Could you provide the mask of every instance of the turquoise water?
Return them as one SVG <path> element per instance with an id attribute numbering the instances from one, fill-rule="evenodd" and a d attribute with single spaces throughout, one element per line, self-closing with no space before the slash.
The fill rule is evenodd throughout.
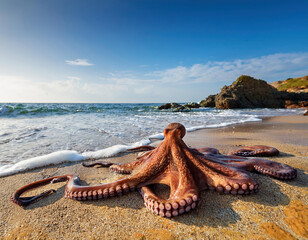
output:
<path id="1" fill-rule="evenodd" d="M 220 127 L 252 121 L 260 121 L 262 117 L 269 116 L 301 114 L 304 110 L 296 109 L 251 109 L 229 110 L 221 110 L 210 108 L 204 108 L 194 109 L 190 112 L 183 112 L 161 111 L 156 108 L 161 104 L 60 104 L 30 103 L 16 104 L 2 103 L 0 106 L 0 167 L 17 163 L 21 161 L 63 150 L 73 150 L 81 154 L 88 152 L 93 152 L 108 148 L 116 145 L 149 144 L 152 138 L 163 138 L 161 134 L 166 126 L 172 122 L 180 122 L 190 131 L 202 128 L 211 128 Z"/>

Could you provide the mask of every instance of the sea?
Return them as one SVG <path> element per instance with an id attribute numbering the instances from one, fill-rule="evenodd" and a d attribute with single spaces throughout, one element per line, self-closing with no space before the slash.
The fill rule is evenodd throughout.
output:
<path id="1" fill-rule="evenodd" d="M 164 128 L 171 122 L 178 122 L 183 124 L 188 131 L 195 131 L 199 129 L 223 127 L 247 122 L 262 121 L 262 117 L 303 114 L 306 110 L 298 109 L 251 109 L 223 110 L 212 108 L 203 108 L 193 109 L 189 112 L 174 112 L 170 110 L 158 110 L 159 103 L 115 104 L 56 103 L 0 103 L 0 177 L 6 176 L 30 169 L 66 162 L 71 162 L 108 157 L 115 155 L 130 148 L 150 144 L 155 140 L 164 138 L 163 133 Z"/>

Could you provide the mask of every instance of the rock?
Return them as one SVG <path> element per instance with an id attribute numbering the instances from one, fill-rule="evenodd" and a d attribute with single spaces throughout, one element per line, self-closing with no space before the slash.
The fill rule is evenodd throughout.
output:
<path id="1" fill-rule="evenodd" d="M 191 108 L 189 109 L 194 108 L 198 108 L 201 106 L 197 103 L 193 102 L 189 103 L 182 105 L 186 108 Z"/>
<path id="2" fill-rule="evenodd" d="M 294 102 L 304 101 L 308 101 L 308 93 L 306 93 L 300 92 L 302 93 L 287 92 L 281 91 L 280 93 L 282 97 L 285 101 L 290 100 Z"/>
<path id="3" fill-rule="evenodd" d="M 191 102 L 193 103 L 189 103 L 187 104 L 181 105 L 177 103 L 167 103 L 162 105 L 158 107 L 159 110 L 168 109 L 172 109 L 173 112 L 181 112 L 186 111 L 186 112 L 191 110 L 193 108 L 198 108 L 200 107 L 198 103 Z"/>
<path id="4" fill-rule="evenodd" d="M 308 107 L 308 76 L 303 76 L 305 77 L 295 78 L 288 78 L 287 80 L 274 82 L 270 84 L 278 89 L 280 92 L 282 97 L 285 101 L 285 107 L 288 108 L 303 108 Z"/>
<path id="5" fill-rule="evenodd" d="M 200 104 L 201 107 L 209 107 L 214 108 L 215 106 L 215 99 L 216 95 L 209 95 L 206 99 L 201 101 Z"/>
<path id="6" fill-rule="evenodd" d="M 177 108 L 183 106 L 177 103 L 167 103 L 165 104 L 164 104 L 158 107 L 159 110 L 166 109 Z"/>
<path id="7" fill-rule="evenodd" d="M 266 83 L 266 81 L 253 78 L 253 77 L 242 75 L 234 82 L 229 86 L 225 86 L 222 88 L 220 93 L 216 95 L 215 100 L 215 104 L 216 108 L 224 109 L 241 108 L 284 108 L 285 104 L 280 92 L 272 86 Z"/>
<path id="8" fill-rule="evenodd" d="M 188 112 L 192 109 L 181 105 L 180 106 L 172 110 L 174 112 Z"/>
<path id="9" fill-rule="evenodd" d="M 290 93 L 286 92 L 282 92 L 283 99 L 285 100 L 285 107 L 288 108 L 307 108 L 308 110 L 308 93 L 293 93 L 295 92 Z"/>
<path id="10" fill-rule="evenodd" d="M 186 112 L 190 111 L 191 107 L 188 106 L 190 106 L 189 104 L 185 105 L 183 105 L 176 103 L 168 103 L 164 104 L 158 107 L 159 110 L 170 109 L 172 109 L 173 112 L 182 112 L 186 111 Z"/>
<path id="11" fill-rule="evenodd" d="M 298 101 L 286 100 L 285 103 L 285 107 L 288 108 L 304 108 L 306 107 L 307 109 L 308 105 L 308 101 Z"/>

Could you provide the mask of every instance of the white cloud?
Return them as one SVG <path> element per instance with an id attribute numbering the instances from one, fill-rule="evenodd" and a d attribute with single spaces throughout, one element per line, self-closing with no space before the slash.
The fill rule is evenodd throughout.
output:
<path id="1" fill-rule="evenodd" d="M 96 80 L 91 78 L 92 81 L 87 81 L 76 76 L 67 76 L 65 80 L 43 81 L 28 79 L 18 76 L 0 76 L 0 102 L 158 102 L 181 101 L 198 101 L 205 98 L 207 95 L 217 93 L 223 84 L 229 84 L 235 80 L 240 75 L 244 74 L 269 81 L 283 80 L 289 77 L 303 76 L 308 74 L 308 53 L 289 53 L 287 54 L 276 54 L 247 59 L 237 59 L 230 61 L 221 61 L 209 62 L 202 64 L 195 64 L 189 67 L 185 66 L 180 66 L 160 71 L 153 71 L 146 74 L 132 71 L 126 71 L 110 73 Z"/>
<path id="2" fill-rule="evenodd" d="M 164 83 L 198 83 L 207 82 L 230 81 L 234 81 L 239 76 L 243 74 L 271 81 L 278 80 L 282 80 L 289 77 L 308 74 L 308 53 L 288 53 L 284 54 L 281 53 L 254 58 L 246 59 L 238 59 L 230 61 L 220 61 L 208 62 L 204 64 L 195 64 L 190 67 L 179 66 L 174 68 L 154 72 L 147 74 L 155 78 Z"/>
<path id="3" fill-rule="evenodd" d="M 125 84 L 109 82 L 107 83 L 93 83 L 84 81 L 80 79 L 59 80 L 44 82 L 26 79 L 26 78 L 18 76 L 0 76 L 0 102 L 126 102 L 143 101 L 153 89 L 148 86 L 139 89 L 138 86 L 129 87 Z"/>
<path id="4" fill-rule="evenodd" d="M 75 81 L 73 80 L 78 81 L 82 79 L 80 77 L 72 76 L 67 76 L 66 78 L 70 80 L 72 80 Z"/>
<path id="5" fill-rule="evenodd" d="M 306 53 L 296 53 L 276 54 L 247 59 L 237 59 L 230 61 L 218 61 L 208 62 L 204 64 L 195 64 L 189 67 L 179 66 L 159 71 L 148 72 L 144 74 L 141 74 L 137 72 L 128 71 L 109 73 L 109 75 L 101 78 L 102 82 L 132 86 L 141 86 L 152 85 L 173 84 L 175 83 L 183 85 L 194 84 L 200 84 L 220 82 L 233 82 L 239 76 L 244 74 L 269 81 L 283 80 L 289 77 L 294 77 L 308 74 L 308 52 Z"/>
<path id="6" fill-rule="evenodd" d="M 69 65 L 84 66 L 92 66 L 93 64 L 87 61 L 89 60 L 86 59 L 78 59 L 74 60 L 66 60 L 65 62 Z"/>

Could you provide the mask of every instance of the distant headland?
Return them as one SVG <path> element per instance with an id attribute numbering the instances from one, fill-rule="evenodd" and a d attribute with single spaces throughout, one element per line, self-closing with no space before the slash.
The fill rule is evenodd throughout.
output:
<path id="1" fill-rule="evenodd" d="M 210 95 L 205 99 L 200 101 L 200 103 L 190 103 L 183 105 L 176 103 L 167 103 L 158 107 L 158 109 L 172 109 L 175 111 L 188 111 L 192 108 L 205 107 L 209 107 L 221 109 L 252 108 L 307 108 L 308 111 L 308 76 L 297 78 L 289 78 L 283 81 L 279 81 L 269 84 L 265 81 L 260 79 L 256 79 L 250 76 L 242 75 L 229 86 L 224 86 L 221 88 L 221 92 L 215 95 Z"/>

